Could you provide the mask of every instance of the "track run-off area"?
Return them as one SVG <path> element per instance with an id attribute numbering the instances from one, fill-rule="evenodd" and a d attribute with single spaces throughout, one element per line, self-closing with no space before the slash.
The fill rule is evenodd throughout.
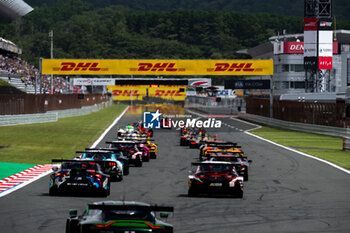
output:
<path id="1" fill-rule="evenodd" d="M 80 215 L 87 203 L 104 200 L 119 200 L 140 201 L 155 204 L 175 206 L 174 215 L 166 220 L 174 226 L 175 232 L 309 232 L 350 232 L 350 174 L 327 164 L 255 137 L 245 132 L 257 126 L 232 118 L 222 118 L 222 128 L 210 134 L 217 134 L 220 140 L 224 140 L 236 142 L 241 145 L 246 156 L 253 161 L 250 168 L 249 181 L 245 181 L 244 199 L 221 195 L 193 197 L 187 197 L 188 183 L 188 171 L 192 169 L 190 164 L 198 158 L 199 150 L 179 146 L 180 134 L 176 129 L 167 129 L 155 130 L 154 135 L 155 142 L 158 146 L 158 158 L 144 164 L 141 168 L 131 167 L 129 175 L 124 177 L 124 181 L 111 183 L 111 194 L 107 198 L 95 197 L 63 196 L 48 196 L 49 177 L 45 176 L 14 192 L 0 198 L 0 233 L 30 233 L 47 232 L 64 233 L 69 209 L 77 209 Z M 141 120 L 141 115 L 126 113 L 119 120 L 101 139 L 95 146 L 100 147 L 106 146 L 105 141 L 116 140 L 116 125 L 122 126 Z"/>

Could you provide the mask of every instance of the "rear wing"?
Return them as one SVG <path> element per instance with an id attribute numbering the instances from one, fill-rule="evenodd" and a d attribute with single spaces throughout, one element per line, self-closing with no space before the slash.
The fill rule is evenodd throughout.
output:
<path id="1" fill-rule="evenodd" d="M 203 145 L 206 145 L 208 147 L 214 147 L 227 148 L 234 147 L 239 148 L 242 146 L 238 146 L 237 143 L 203 143 Z"/>
<path id="2" fill-rule="evenodd" d="M 86 148 L 85 151 L 78 151 L 74 152 L 77 154 L 88 153 L 105 154 L 110 154 L 111 152 L 112 151 L 102 150 L 96 149 L 92 149 Z"/>
<path id="3" fill-rule="evenodd" d="M 239 158 L 248 159 L 248 158 L 247 156 L 233 155 L 226 155 L 224 154 L 220 155 L 216 155 L 209 154 L 202 156 L 205 157 L 219 157 L 223 156 L 221 157 L 231 158 L 229 157 L 235 158 Z"/>
<path id="4" fill-rule="evenodd" d="M 147 206 L 129 205 L 110 205 L 92 204 L 88 204 L 88 208 L 90 209 L 109 210 L 135 210 L 154 211 L 156 212 L 159 211 L 174 212 L 174 207 L 166 206 L 156 206 L 158 205 L 151 206 Z"/>
<path id="5" fill-rule="evenodd" d="M 112 162 L 114 161 L 102 161 L 92 160 L 80 159 L 72 160 L 56 159 L 52 159 L 52 163 L 61 163 L 66 162 L 83 163 L 93 163 L 98 164 L 102 166 L 102 165 L 106 165 L 107 163 L 107 165 Z"/>
<path id="6" fill-rule="evenodd" d="M 109 144 L 117 143 L 120 144 L 137 144 L 139 143 L 131 140 L 127 140 L 129 141 L 107 141 L 104 143 Z"/>
<path id="7" fill-rule="evenodd" d="M 209 165 L 231 165 L 242 164 L 239 162 L 224 162 L 218 161 L 216 162 L 193 162 L 190 164 L 194 166 Z"/>

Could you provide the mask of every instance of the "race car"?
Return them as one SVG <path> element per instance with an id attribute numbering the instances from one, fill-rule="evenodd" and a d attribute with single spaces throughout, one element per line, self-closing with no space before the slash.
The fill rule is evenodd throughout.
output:
<path id="1" fill-rule="evenodd" d="M 143 154 L 142 152 L 138 150 L 137 146 L 138 142 L 133 141 L 129 140 L 128 141 L 124 140 L 121 140 L 117 141 L 108 141 L 105 143 L 109 145 L 108 148 L 113 149 L 118 149 L 122 151 L 123 151 L 124 155 L 128 157 L 129 158 L 129 162 L 130 164 L 134 164 L 137 167 L 142 167 L 143 163 L 143 157 L 142 159 Z"/>
<path id="2" fill-rule="evenodd" d="M 76 159 L 100 162 L 99 165 L 100 165 L 103 172 L 110 175 L 111 181 L 122 181 L 123 179 L 124 173 L 123 162 L 119 161 L 115 154 L 111 151 L 107 150 L 96 149 L 86 148 L 85 151 L 78 151 L 75 153 L 82 154 L 78 157 L 76 157 Z"/>
<path id="3" fill-rule="evenodd" d="M 197 196 L 201 194 L 220 193 L 226 193 L 242 198 L 243 196 L 244 183 L 243 182 L 243 177 L 239 176 L 235 170 L 234 163 L 229 162 L 211 161 L 204 161 L 199 163 L 192 163 L 193 166 L 197 166 L 196 172 L 191 172 L 188 178 L 189 189 L 188 190 L 188 196 L 192 197 Z"/>
<path id="4" fill-rule="evenodd" d="M 157 158 L 158 152 L 158 148 L 157 144 L 153 143 L 154 139 L 151 139 L 143 137 L 140 137 L 132 139 L 133 141 L 138 142 L 145 145 L 148 149 L 149 147 L 150 158 L 155 159 Z"/>
<path id="5" fill-rule="evenodd" d="M 248 181 L 249 175 L 249 167 L 252 162 L 252 160 L 248 160 L 248 158 L 244 156 L 242 156 L 238 153 L 237 152 L 225 151 L 220 151 L 216 152 L 213 152 L 205 157 L 204 156 L 204 160 L 211 161 L 220 161 L 231 162 L 235 164 L 235 169 L 236 171 L 239 175 L 244 177 L 244 181 Z"/>
<path id="6" fill-rule="evenodd" d="M 161 218 L 168 218 L 168 212 L 173 212 L 175 208 L 165 206 L 151 205 L 142 202 L 126 201 L 104 201 L 102 202 L 95 202 L 86 206 L 86 209 L 82 215 L 78 217 L 78 210 L 69 210 L 70 217 L 66 220 L 66 233 L 107 233 L 120 232 L 125 233 L 148 232 L 152 232 L 173 233 L 173 226 L 160 220 L 156 216 L 156 212 L 163 211 L 168 211 L 160 213 Z"/>
<path id="7" fill-rule="evenodd" d="M 238 148 L 242 148 L 236 144 L 238 143 L 235 143 L 229 142 L 223 141 L 213 142 L 207 143 L 201 146 L 200 148 L 199 159 L 203 161 L 203 157 L 209 155 L 213 152 L 221 151 L 226 150 L 230 150 L 228 151 L 239 153 L 242 157 L 244 154 L 245 153 Z"/>
<path id="8" fill-rule="evenodd" d="M 110 176 L 102 172 L 100 167 L 98 163 L 90 161 L 74 160 L 67 160 L 53 159 L 52 163 L 62 162 L 60 168 L 54 167 L 51 169 L 55 172 L 50 175 L 49 190 L 49 195 L 55 195 L 68 193 L 69 194 L 97 194 L 106 197 L 110 194 Z"/>

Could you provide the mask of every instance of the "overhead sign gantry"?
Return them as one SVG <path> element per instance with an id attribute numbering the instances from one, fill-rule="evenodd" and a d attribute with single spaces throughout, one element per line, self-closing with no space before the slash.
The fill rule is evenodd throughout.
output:
<path id="1" fill-rule="evenodd" d="M 223 75 L 227 76 L 238 75 L 273 75 L 273 60 L 142 60 L 120 59 L 42 59 L 42 74 L 47 75 L 51 74 L 60 75 Z"/>

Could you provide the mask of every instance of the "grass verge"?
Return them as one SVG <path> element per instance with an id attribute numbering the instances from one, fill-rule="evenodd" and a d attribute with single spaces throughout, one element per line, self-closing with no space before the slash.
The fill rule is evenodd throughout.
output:
<path id="1" fill-rule="evenodd" d="M 40 164 L 50 163 L 52 158 L 64 158 L 66 159 L 74 157 L 75 151 L 83 149 L 91 145 L 125 108 L 127 105 L 113 105 L 109 107 L 88 115 L 74 117 L 62 118 L 55 122 L 1 127 L 0 128 L 0 144 L 3 148 L 0 151 L 0 161 L 5 162 Z"/>
<path id="2" fill-rule="evenodd" d="M 282 145 L 290 147 L 297 150 L 314 156 L 331 162 L 338 165 L 350 170 L 350 151 L 342 151 L 342 139 L 334 137 L 322 136 L 314 134 L 301 133 L 301 132 L 288 131 L 274 128 L 264 126 L 261 128 L 249 132 L 272 141 Z"/>

